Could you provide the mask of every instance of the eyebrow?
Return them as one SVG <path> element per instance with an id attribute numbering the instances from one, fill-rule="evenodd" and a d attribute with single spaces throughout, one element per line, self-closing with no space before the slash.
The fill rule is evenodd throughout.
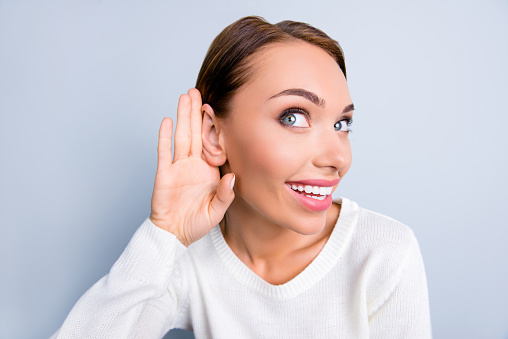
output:
<path id="1" fill-rule="evenodd" d="M 325 100 L 321 98 L 314 93 L 300 88 L 291 88 L 293 89 L 288 89 L 281 92 L 269 98 L 269 100 L 278 97 L 287 95 L 291 95 L 300 96 L 305 98 L 313 103 L 318 106 L 324 107 L 325 105 Z"/>
<path id="2" fill-rule="evenodd" d="M 269 98 L 268 100 L 278 97 L 287 95 L 291 95 L 300 96 L 305 98 L 313 103 L 318 106 L 323 107 L 325 106 L 325 100 L 321 98 L 314 93 L 300 88 L 291 88 L 293 89 L 288 89 L 281 92 Z M 350 104 L 344 108 L 342 113 L 344 114 L 354 110 L 354 104 Z"/>
<path id="3" fill-rule="evenodd" d="M 346 106 L 343 111 L 343 114 L 347 113 L 351 111 L 355 111 L 353 110 L 355 109 L 354 104 L 349 104 L 351 105 Z"/>

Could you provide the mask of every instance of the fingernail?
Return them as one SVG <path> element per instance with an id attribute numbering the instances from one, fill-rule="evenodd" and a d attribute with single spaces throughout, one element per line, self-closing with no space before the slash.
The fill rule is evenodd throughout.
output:
<path id="1" fill-rule="evenodd" d="M 231 180 L 230 189 L 230 190 L 234 190 L 233 189 L 235 182 L 235 178 L 236 178 L 234 174 L 233 175 L 233 179 Z"/>

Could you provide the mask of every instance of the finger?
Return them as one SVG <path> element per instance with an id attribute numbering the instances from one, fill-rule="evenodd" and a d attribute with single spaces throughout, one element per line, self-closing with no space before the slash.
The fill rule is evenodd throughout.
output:
<path id="1" fill-rule="evenodd" d="M 188 94 L 184 94 L 180 96 L 177 111 L 177 122 L 175 131 L 174 150 L 174 161 L 184 158 L 188 157 L 190 152 L 191 140 L 190 120 L 191 104 L 191 99 Z"/>
<path id="2" fill-rule="evenodd" d="M 168 169 L 172 162 L 172 135 L 173 123 L 171 118 L 166 117 L 162 120 L 159 132 L 159 138 L 157 152 L 158 150 L 158 164 L 157 171 L 162 170 Z"/>
<path id="3" fill-rule="evenodd" d="M 201 156 L 202 150 L 202 139 L 201 135 L 202 117 L 201 108 L 202 110 L 202 101 L 200 92 L 194 88 L 188 91 L 188 93 L 192 99 L 191 104 L 191 115 L 190 120 L 191 136 L 191 146 L 190 155 Z"/>
<path id="4" fill-rule="evenodd" d="M 226 211 L 233 201 L 235 196 L 233 189 L 235 177 L 233 173 L 229 173 L 224 175 L 218 184 L 217 191 L 210 204 L 209 209 L 209 214 L 212 225 L 217 225 L 222 219 Z"/>

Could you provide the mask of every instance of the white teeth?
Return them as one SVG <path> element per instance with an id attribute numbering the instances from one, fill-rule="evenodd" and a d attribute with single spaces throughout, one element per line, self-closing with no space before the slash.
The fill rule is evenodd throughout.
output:
<path id="1" fill-rule="evenodd" d="M 327 187 L 304 185 L 306 186 L 299 185 L 293 184 L 292 183 L 291 188 L 296 191 L 308 193 L 303 195 L 319 200 L 323 200 L 326 196 L 331 194 L 333 189 L 333 187 Z M 320 195 L 318 196 L 312 196 L 309 194 Z"/>
<path id="2" fill-rule="evenodd" d="M 323 199 L 327 196 L 318 196 L 306 195 L 307 197 L 312 198 L 318 200 L 325 200 Z"/>

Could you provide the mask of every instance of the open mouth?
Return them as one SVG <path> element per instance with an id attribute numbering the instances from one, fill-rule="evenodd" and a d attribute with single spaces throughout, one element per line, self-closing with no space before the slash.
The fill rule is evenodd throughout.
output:
<path id="1" fill-rule="evenodd" d="M 289 184 L 290 188 L 294 191 L 301 195 L 314 199 L 319 200 L 324 200 L 327 196 L 331 194 L 333 190 L 333 186 L 326 187 L 324 186 L 299 185 L 296 184 Z"/>

